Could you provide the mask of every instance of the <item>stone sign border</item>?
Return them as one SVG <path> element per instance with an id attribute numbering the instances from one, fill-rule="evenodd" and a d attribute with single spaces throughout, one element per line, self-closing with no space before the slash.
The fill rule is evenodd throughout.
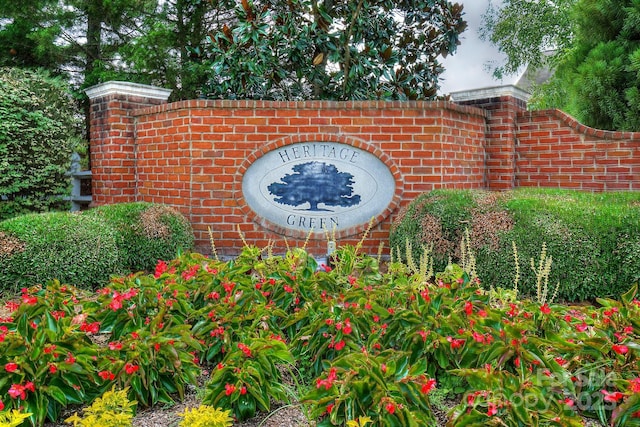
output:
<path id="1" fill-rule="evenodd" d="M 242 187 L 242 178 L 249 167 L 260 158 L 270 152 L 293 144 L 315 142 L 340 143 L 354 147 L 370 153 L 377 157 L 390 170 L 395 182 L 395 190 L 391 201 L 385 209 L 373 219 L 372 227 L 382 222 L 390 216 L 400 205 L 402 198 L 404 182 L 400 169 L 395 163 L 392 158 L 377 147 L 359 139 L 343 135 L 329 134 L 300 134 L 288 136 L 268 143 L 251 153 L 238 168 L 236 174 L 234 193 L 240 208 L 247 218 L 262 227 L 284 236 L 303 240 L 309 237 L 309 232 L 287 228 L 272 222 L 256 213 L 247 203 L 244 197 Z M 367 222 L 353 227 L 334 232 L 337 239 L 361 234 L 371 225 Z M 326 230 L 318 230 L 311 233 L 310 240 L 326 240 Z"/>

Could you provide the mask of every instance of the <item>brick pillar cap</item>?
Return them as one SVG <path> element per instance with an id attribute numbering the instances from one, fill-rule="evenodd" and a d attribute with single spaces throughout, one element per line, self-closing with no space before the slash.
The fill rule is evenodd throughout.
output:
<path id="1" fill-rule="evenodd" d="M 118 81 L 110 81 L 93 86 L 84 90 L 90 100 L 101 97 L 115 94 L 124 95 L 138 96 L 151 99 L 156 99 L 166 101 L 169 97 L 172 91 L 172 90 L 149 85 Z"/>
<path id="2" fill-rule="evenodd" d="M 509 96 L 526 102 L 530 99 L 531 94 L 516 86 L 512 85 L 504 85 L 502 86 L 496 86 L 463 91 L 453 92 L 450 94 L 451 98 L 454 102 L 462 102 L 473 101 L 496 98 L 505 96 Z"/>

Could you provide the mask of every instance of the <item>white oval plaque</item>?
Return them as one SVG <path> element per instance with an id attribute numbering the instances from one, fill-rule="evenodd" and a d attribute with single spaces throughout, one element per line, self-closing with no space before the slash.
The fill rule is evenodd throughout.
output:
<path id="1" fill-rule="evenodd" d="M 281 147 L 265 154 L 248 167 L 243 177 L 242 189 L 245 200 L 254 212 L 275 224 L 288 229 L 320 232 L 324 230 L 339 231 L 366 223 L 384 211 L 391 202 L 395 192 L 395 179 L 386 164 L 370 152 L 346 144 L 329 142 L 304 142 Z"/>

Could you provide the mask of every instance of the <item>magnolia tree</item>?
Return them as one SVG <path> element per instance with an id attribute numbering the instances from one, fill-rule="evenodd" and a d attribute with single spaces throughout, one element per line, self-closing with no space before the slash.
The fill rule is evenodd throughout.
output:
<path id="1" fill-rule="evenodd" d="M 338 1 L 332 0 L 244 0 L 240 1 L 219 0 L 216 5 L 220 17 L 215 28 L 210 34 L 212 75 L 205 91 L 205 96 L 217 98 L 262 99 L 336 99 L 430 99 L 436 97 L 439 75 L 444 71 L 437 58 L 455 52 L 460 34 L 466 28 L 461 5 L 444 0 L 393 1 L 383 0 Z"/>

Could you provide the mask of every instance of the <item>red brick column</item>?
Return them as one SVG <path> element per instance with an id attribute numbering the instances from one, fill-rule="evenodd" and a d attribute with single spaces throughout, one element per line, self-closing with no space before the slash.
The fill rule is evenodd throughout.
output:
<path id="1" fill-rule="evenodd" d="M 135 201 L 136 193 L 135 118 L 131 113 L 135 109 L 166 103 L 171 91 L 150 86 L 123 82 L 109 82 L 86 89 L 90 102 L 90 147 L 92 171 L 92 205 L 99 205 Z"/>
<path id="2" fill-rule="evenodd" d="M 462 105 L 468 105 L 484 109 L 490 114 L 486 122 L 486 139 L 485 184 L 487 189 L 494 190 L 508 190 L 515 187 L 517 133 L 518 129 L 517 116 L 527 109 L 526 102 L 530 95 L 514 86 L 502 86 L 493 88 L 474 90 L 452 94 L 454 101 Z"/>

